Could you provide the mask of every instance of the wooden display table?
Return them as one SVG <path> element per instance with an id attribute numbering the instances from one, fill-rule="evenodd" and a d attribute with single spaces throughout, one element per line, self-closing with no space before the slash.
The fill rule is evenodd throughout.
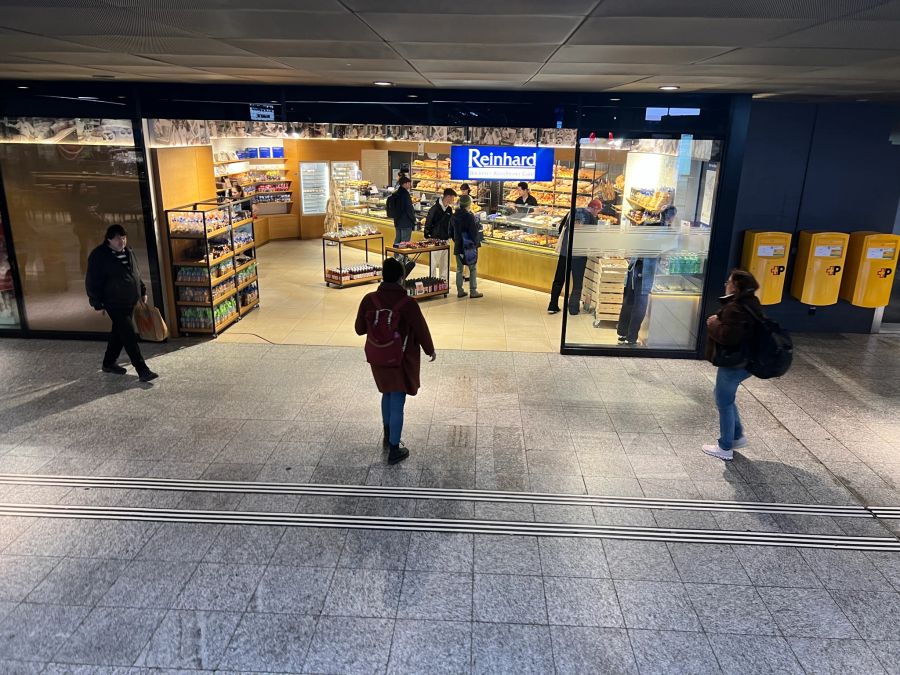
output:
<path id="1" fill-rule="evenodd" d="M 382 281 L 380 274 L 353 279 L 345 280 L 338 276 L 329 276 L 327 262 L 327 243 L 333 243 L 337 244 L 338 264 L 338 270 L 343 270 L 343 264 L 342 249 L 344 244 L 362 242 L 364 246 L 366 263 L 369 263 L 369 241 L 380 240 L 379 249 L 379 263 L 384 256 L 384 236 L 380 233 L 367 235 L 346 237 L 335 237 L 326 235 L 322 237 L 323 255 L 323 275 L 326 286 L 332 286 L 340 288 Z"/>
<path id="2" fill-rule="evenodd" d="M 429 270 L 433 269 L 431 262 L 431 256 L 436 253 L 446 253 L 449 260 L 450 244 L 442 244 L 440 245 L 426 247 L 402 248 L 395 246 L 389 246 L 385 248 L 385 255 L 392 254 L 397 254 L 405 256 L 417 263 L 420 256 L 426 253 L 429 255 Z M 446 265 L 446 269 L 442 271 L 440 278 L 446 280 L 446 289 L 416 294 L 410 293 L 410 297 L 419 300 L 440 296 L 446 297 L 450 291 L 450 274 L 449 265 Z"/>

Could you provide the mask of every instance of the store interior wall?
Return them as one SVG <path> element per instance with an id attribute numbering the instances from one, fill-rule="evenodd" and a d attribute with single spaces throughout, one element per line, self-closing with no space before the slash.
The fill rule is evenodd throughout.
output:
<path id="1" fill-rule="evenodd" d="M 900 199 L 900 146 L 890 144 L 890 132 L 900 119 L 900 106 L 869 103 L 798 103 L 753 101 L 734 223 L 731 253 L 731 266 L 739 265 L 745 230 L 756 229 L 794 233 L 794 248 L 798 231 L 807 230 L 892 232 L 897 224 Z M 791 296 L 789 291 L 795 254 L 793 250 L 782 303 L 766 307 L 768 314 L 792 331 L 867 333 L 871 331 L 875 310 L 853 306 L 841 299 L 834 305 L 816 308 L 814 312 Z M 725 279 L 712 279 L 713 288 L 722 286 Z"/>

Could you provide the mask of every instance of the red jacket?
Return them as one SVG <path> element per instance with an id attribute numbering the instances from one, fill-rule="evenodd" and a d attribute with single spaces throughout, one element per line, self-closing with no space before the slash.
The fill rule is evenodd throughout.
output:
<path id="1" fill-rule="evenodd" d="M 410 299 L 399 309 L 401 333 L 408 336 L 404 357 L 400 367 L 371 366 L 373 377 L 380 393 L 402 391 L 411 396 L 415 395 L 420 387 L 420 349 L 429 356 L 435 352 L 429 329 L 420 308 L 415 300 Z M 364 296 L 359 307 L 355 323 L 355 330 L 358 335 L 367 334 L 366 313 L 377 309 L 372 299 L 376 292 L 383 308 L 392 308 L 407 295 L 405 288 L 395 283 L 382 283 L 377 290 Z"/>

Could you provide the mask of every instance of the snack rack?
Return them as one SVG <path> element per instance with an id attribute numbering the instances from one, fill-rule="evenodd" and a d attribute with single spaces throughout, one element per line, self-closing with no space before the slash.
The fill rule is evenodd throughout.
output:
<path id="1" fill-rule="evenodd" d="M 170 255 L 178 331 L 183 334 L 219 334 L 242 316 L 259 306 L 259 296 L 255 237 L 251 208 L 252 196 L 236 200 L 206 200 L 166 211 Z"/>
<path id="2" fill-rule="evenodd" d="M 433 277 L 426 278 L 427 286 L 421 280 L 409 278 L 406 282 L 407 291 L 416 301 L 439 296 L 447 297 L 450 291 L 450 275 L 449 264 L 444 264 L 445 268 Z M 429 269 L 433 270 L 432 258 L 435 254 L 447 252 L 440 257 L 449 263 L 450 244 L 420 245 L 408 248 L 403 248 L 396 246 L 389 246 L 385 248 L 385 255 L 396 254 L 405 256 L 417 263 L 420 256 L 427 253 L 429 257 Z"/>
<path id="3" fill-rule="evenodd" d="M 378 247 L 379 261 L 383 259 L 384 245 L 384 235 L 380 233 L 341 237 L 331 233 L 327 233 L 322 237 L 323 253 L 323 276 L 327 287 L 331 286 L 342 288 L 381 281 L 381 267 L 369 264 L 369 242 L 379 241 Z M 362 244 L 365 251 L 365 258 L 367 269 L 344 268 L 343 261 L 343 245 L 352 243 Z M 327 262 L 327 245 L 336 246 L 338 262 L 337 268 L 329 268 Z"/>

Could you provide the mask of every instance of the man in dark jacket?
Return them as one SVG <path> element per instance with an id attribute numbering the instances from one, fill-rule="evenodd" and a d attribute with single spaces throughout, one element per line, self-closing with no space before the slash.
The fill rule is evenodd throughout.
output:
<path id="1" fill-rule="evenodd" d="M 456 278 L 457 294 L 460 299 L 467 296 L 474 298 L 480 298 L 484 295 L 477 291 L 477 256 L 475 261 L 467 264 L 465 253 L 467 246 L 473 246 L 477 249 L 481 244 L 481 229 L 478 221 L 471 212 L 472 198 L 463 195 L 459 200 L 459 205 L 451 220 L 454 244 L 454 254 L 456 258 Z M 463 287 L 463 266 L 468 266 L 469 272 L 470 292 L 466 293 Z"/>
<path id="2" fill-rule="evenodd" d="M 401 174 L 396 191 L 391 195 L 392 205 L 392 215 L 394 222 L 395 232 L 394 247 L 402 242 L 411 241 L 412 233 L 417 223 L 413 204 L 410 192 L 411 184 L 410 178 L 404 174 Z M 410 274 L 415 265 L 413 261 L 402 255 L 397 257 L 404 263 L 406 276 Z"/>
<path id="3" fill-rule="evenodd" d="M 443 196 L 432 205 L 426 217 L 424 225 L 424 236 L 427 238 L 434 238 L 444 240 L 450 239 L 450 223 L 453 212 L 452 205 L 458 194 L 451 188 L 445 188 L 443 192 Z"/>
<path id="4" fill-rule="evenodd" d="M 569 231 L 574 228 L 569 228 L 569 214 L 566 214 L 559 225 L 559 237 L 556 248 L 559 257 L 556 271 L 551 290 L 551 298 L 548 307 L 548 314 L 554 314 L 560 311 L 558 301 L 564 287 L 566 278 L 566 258 L 568 254 L 568 241 Z M 587 262 L 587 256 L 572 256 L 571 263 L 572 283 L 568 306 L 570 315 L 579 315 L 583 283 Z M 574 220 L 576 225 L 597 224 L 597 215 L 602 207 L 602 201 L 595 199 L 590 201 L 586 208 L 576 208 Z"/>
<path id="5" fill-rule="evenodd" d="M 94 249 L 89 256 L 85 284 L 90 304 L 95 310 L 105 311 L 111 320 L 112 326 L 101 370 L 108 373 L 125 374 L 127 370 L 115 363 L 124 347 L 141 381 L 147 382 L 159 376 L 148 368 L 141 354 L 133 321 L 133 312 L 138 302 L 146 303 L 147 297 L 146 287 L 141 278 L 134 253 L 127 245 L 127 233 L 121 225 L 110 225 L 105 236 L 105 242 Z"/>

